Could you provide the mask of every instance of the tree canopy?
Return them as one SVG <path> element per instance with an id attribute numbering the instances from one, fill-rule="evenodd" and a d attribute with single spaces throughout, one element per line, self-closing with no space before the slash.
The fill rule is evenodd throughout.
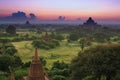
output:
<path id="1" fill-rule="evenodd" d="M 120 44 L 107 44 L 105 45 L 100 45 L 93 47 L 90 48 L 81 53 L 79 53 L 79 55 L 75 58 L 73 60 L 71 64 L 71 69 L 70 67 L 71 73 L 71 80 L 82 80 L 86 78 L 87 77 L 93 76 L 91 77 L 92 78 L 87 80 L 101 80 L 102 76 L 105 76 L 106 78 L 106 80 L 112 80 L 114 77 L 115 79 L 116 80 L 118 79 L 119 80 L 117 76 L 120 75 L 119 72 L 120 74 Z"/>
<path id="2" fill-rule="evenodd" d="M 63 62 L 62 60 L 62 62 L 58 61 L 57 61 L 55 62 L 54 62 L 51 69 L 49 73 L 49 75 L 51 78 L 51 80 L 66 80 L 69 76 L 69 65 L 68 64 Z"/>
<path id="3" fill-rule="evenodd" d="M 3 71 L 9 71 L 8 67 L 10 66 L 14 67 L 18 67 L 22 65 L 22 61 L 20 57 L 16 55 L 17 51 L 17 49 L 12 45 L 14 44 L 8 43 L 2 43 L 0 46 L 0 70 Z"/>
<path id="4" fill-rule="evenodd" d="M 13 25 L 9 25 L 6 29 L 6 32 L 13 35 L 16 34 L 16 29 Z"/>
<path id="5" fill-rule="evenodd" d="M 75 34 L 70 34 L 69 39 L 69 40 L 73 41 L 77 41 L 79 39 L 79 35 L 74 33 Z"/>

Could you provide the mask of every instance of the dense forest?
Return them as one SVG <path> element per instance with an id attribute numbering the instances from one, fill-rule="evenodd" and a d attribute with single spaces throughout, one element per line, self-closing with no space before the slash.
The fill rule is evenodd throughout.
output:
<path id="1" fill-rule="evenodd" d="M 10 80 L 11 73 L 12 74 L 14 74 L 16 80 L 22 80 L 22 77 L 28 75 L 29 69 L 34 53 L 34 49 L 38 47 L 39 57 L 42 62 L 44 68 L 44 72 L 48 74 L 50 80 L 120 80 L 120 29 L 118 28 L 114 28 L 107 26 L 95 26 L 85 27 L 81 25 L 55 25 L 49 24 L 43 25 L 45 24 L 38 25 L 26 24 L 22 25 L 18 24 L 13 24 L 15 25 L 0 25 L 0 80 Z"/>

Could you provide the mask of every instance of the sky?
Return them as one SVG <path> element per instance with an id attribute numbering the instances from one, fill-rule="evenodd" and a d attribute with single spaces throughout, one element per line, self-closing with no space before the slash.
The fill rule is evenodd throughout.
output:
<path id="1" fill-rule="evenodd" d="M 65 16 L 67 20 L 74 20 L 79 18 L 82 19 L 87 19 L 88 17 L 92 17 L 97 20 L 99 21 L 100 20 L 117 21 L 119 22 L 120 20 L 120 0 L 0 0 L 0 17 L 4 17 L 9 16 L 13 13 L 18 11 L 22 11 L 26 13 L 29 18 L 29 16 L 30 13 L 34 13 L 37 19 L 44 19 L 53 20 L 58 18 L 58 16 Z"/>

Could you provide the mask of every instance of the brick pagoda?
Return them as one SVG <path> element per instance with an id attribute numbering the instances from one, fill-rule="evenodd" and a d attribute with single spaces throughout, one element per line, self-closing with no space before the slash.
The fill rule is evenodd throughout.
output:
<path id="1" fill-rule="evenodd" d="M 48 78 L 44 75 L 43 68 L 42 64 L 38 56 L 38 53 L 36 48 L 35 52 L 34 57 L 30 66 L 29 75 L 25 77 L 23 77 L 23 80 L 48 80 Z"/>

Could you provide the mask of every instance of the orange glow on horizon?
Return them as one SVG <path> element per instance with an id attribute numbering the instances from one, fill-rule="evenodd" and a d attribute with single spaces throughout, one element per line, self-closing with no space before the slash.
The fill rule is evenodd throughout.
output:
<path id="1" fill-rule="evenodd" d="M 21 11 L 26 13 L 27 17 L 30 17 L 29 14 L 32 13 L 36 16 L 38 20 L 57 20 L 58 16 L 65 16 L 66 18 L 66 20 L 77 20 L 79 17 L 81 20 L 85 20 L 89 18 L 87 17 L 93 17 L 93 19 L 98 20 L 120 20 L 120 9 L 119 11 L 120 4 L 120 0 L 74 0 L 55 0 L 18 0 L 1 0 L 0 3 L 0 18 L 3 17 L 11 16 L 13 12 Z"/>
<path id="2" fill-rule="evenodd" d="M 21 11 L 25 12 L 28 17 L 29 17 L 30 12 L 31 13 L 34 13 L 36 15 L 37 19 L 50 20 L 54 20 L 58 18 L 58 16 L 65 16 L 66 18 L 66 20 L 76 20 L 78 18 L 83 19 L 87 19 L 89 17 L 93 17 L 93 18 L 98 20 L 103 19 L 109 19 L 107 20 L 112 19 L 120 19 L 120 12 L 116 13 L 117 12 L 99 12 L 95 11 L 97 12 L 93 11 L 95 12 L 83 11 L 78 10 L 80 11 L 63 10 L 62 11 L 60 10 L 48 9 L 48 10 L 43 8 L 39 10 L 40 9 L 35 9 L 31 10 L 26 8 L 25 10 L 20 10 Z M 1 18 L 3 16 L 4 17 L 12 15 L 13 11 L 14 12 L 20 11 L 19 10 L 15 11 L 17 10 L 12 11 L 12 10 L 7 11 L 5 9 L 4 11 L 0 13 Z"/>

